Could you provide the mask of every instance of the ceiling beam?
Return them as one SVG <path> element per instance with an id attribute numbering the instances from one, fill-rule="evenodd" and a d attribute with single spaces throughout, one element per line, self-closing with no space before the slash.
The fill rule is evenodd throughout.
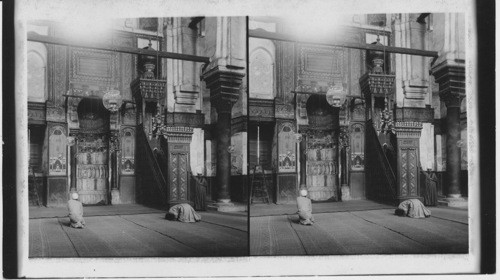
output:
<path id="1" fill-rule="evenodd" d="M 310 40 L 308 41 L 299 39 L 295 36 L 289 34 L 273 32 L 269 32 L 262 29 L 249 29 L 248 32 L 248 36 L 254 38 L 266 39 L 280 41 L 303 43 L 312 44 L 317 44 L 321 45 L 342 47 L 347 48 L 367 50 L 384 51 L 390 53 L 404 54 L 437 58 L 439 53 L 435 51 L 429 51 L 417 49 L 405 48 L 362 43 L 340 41 L 331 39 L 332 40 Z"/>
<path id="2" fill-rule="evenodd" d="M 92 49 L 115 52 L 126 53 L 138 55 L 142 55 L 157 56 L 162 58 L 182 60 L 185 61 L 199 62 L 208 64 L 210 62 L 210 58 L 208 57 L 192 55 L 160 51 L 137 48 L 103 44 L 86 42 L 82 41 L 73 41 L 61 38 L 54 37 L 42 35 L 30 32 L 28 35 L 28 41 L 50 44 L 72 47 Z"/>

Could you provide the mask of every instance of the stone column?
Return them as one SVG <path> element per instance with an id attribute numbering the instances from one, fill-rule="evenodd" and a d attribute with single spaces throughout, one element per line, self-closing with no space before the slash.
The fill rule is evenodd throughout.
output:
<path id="1" fill-rule="evenodd" d="M 447 109 L 446 114 L 446 173 L 448 184 L 448 191 L 447 200 L 451 203 L 462 203 L 466 201 L 461 197 L 460 186 L 461 150 L 459 145 L 460 137 L 460 106 L 462 101 L 465 96 L 465 68 L 463 63 L 459 64 L 455 62 L 446 60 L 433 68 L 433 74 L 436 80 L 439 84 L 439 92 L 441 100 L 445 103 Z"/>
<path id="2" fill-rule="evenodd" d="M 118 131 L 111 131 L 110 136 L 109 154 L 110 154 L 109 160 L 110 172 L 109 177 L 110 175 L 111 189 L 111 204 L 113 205 L 120 204 L 120 192 L 118 188 L 118 173 L 119 175 L 118 168 L 118 155 L 120 147 L 120 142 L 119 135 Z"/>
<path id="3" fill-rule="evenodd" d="M 224 204 L 229 204 L 231 200 L 229 192 L 231 169 L 231 156 L 229 151 L 231 143 L 231 108 L 238 99 L 239 93 L 239 87 L 245 74 L 240 71 L 234 71 L 222 66 L 216 66 L 205 73 L 203 77 L 210 91 L 211 101 L 212 105 L 217 111 L 216 137 L 217 149 L 217 157 L 216 180 L 218 189 L 217 192 L 217 202 L 225 206 Z"/>
<path id="4" fill-rule="evenodd" d="M 246 72 L 246 18 L 242 17 L 210 17 L 205 19 L 206 29 L 206 37 L 205 52 L 211 55 L 210 63 L 204 67 L 202 78 L 210 92 L 210 98 L 211 106 L 215 108 L 217 112 L 217 119 L 215 140 L 217 144 L 217 167 L 216 171 L 217 193 L 217 203 L 208 207 L 220 211 L 239 211 L 235 205 L 231 203 L 230 190 L 231 158 L 230 154 L 231 136 L 231 110 L 234 104 L 239 98 L 241 94 L 241 87 L 243 78 Z"/>

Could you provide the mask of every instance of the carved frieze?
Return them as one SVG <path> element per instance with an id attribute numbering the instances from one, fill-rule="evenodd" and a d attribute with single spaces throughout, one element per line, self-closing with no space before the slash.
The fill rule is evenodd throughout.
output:
<path id="1" fill-rule="evenodd" d="M 430 123 L 434 121 L 434 109 L 430 107 L 425 107 L 427 108 L 397 108 L 395 109 L 396 119 L 397 121 L 401 121 L 406 122 L 404 121 L 417 122 L 428 122 Z"/>
<path id="2" fill-rule="evenodd" d="M 190 143 L 193 132 L 193 128 L 191 127 L 171 126 L 167 126 L 164 132 L 166 136 L 167 141 L 170 143 Z"/>
<path id="3" fill-rule="evenodd" d="M 66 121 L 65 116 L 65 111 L 63 107 L 58 106 L 56 107 L 47 105 L 46 114 L 47 121 L 54 122 L 64 122 Z"/>
<path id="4" fill-rule="evenodd" d="M 294 106 L 291 104 L 276 104 L 275 107 L 275 116 L 276 118 L 287 119 L 294 119 L 295 117 Z"/>
<path id="5" fill-rule="evenodd" d="M 419 139 L 421 134 L 422 127 L 422 123 L 420 122 L 396 122 L 395 126 L 398 139 L 401 138 L 414 138 Z"/>
<path id="6" fill-rule="evenodd" d="M 152 101 L 156 102 L 162 98 L 165 92 L 166 80 L 162 80 L 146 79 L 139 77 L 133 81 L 131 85 L 132 93 L 136 99 L 141 98 L 147 101 Z"/>
<path id="7" fill-rule="evenodd" d="M 372 95 L 380 97 L 384 97 L 388 95 L 392 94 L 395 80 L 395 75 L 391 74 L 379 74 L 365 73 L 359 80 L 361 90 L 365 97 Z"/>
<path id="8" fill-rule="evenodd" d="M 46 120 L 46 110 L 45 105 L 44 103 L 40 103 L 28 102 L 28 120 L 30 123 L 35 122 L 44 123 Z"/>
<path id="9" fill-rule="evenodd" d="M 260 99 L 254 99 L 250 98 L 248 101 L 249 105 L 249 115 L 251 119 L 264 118 L 273 118 L 275 117 L 274 100 Z"/>
<path id="10" fill-rule="evenodd" d="M 166 117 L 166 124 L 169 125 L 175 125 L 188 127 L 199 128 L 203 127 L 204 123 L 204 116 L 205 115 L 200 112 L 194 113 L 172 112 L 174 113 L 167 112 Z"/>

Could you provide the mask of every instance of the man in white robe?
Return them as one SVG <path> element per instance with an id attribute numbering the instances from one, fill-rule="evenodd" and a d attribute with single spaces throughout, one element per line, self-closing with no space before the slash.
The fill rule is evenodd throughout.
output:
<path id="1" fill-rule="evenodd" d="M 72 199 L 68 201 L 68 207 L 70 222 L 71 227 L 76 228 L 85 228 L 85 222 L 83 216 L 83 207 L 82 203 L 78 200 L 79 196 L 76 192 L 71 194 Z"/>
<path id="2" fill-rule="evenodd" d="M 297 197 L 297 202 L 298 212 L 297 212 L 299 216 L 300 224 L 305 225 L 312 225 L 314 222 L 314 218 L 312 215 L 312 205 L 311 201 L 307 196 L 308 191 L 304 189 L 300 191 L 300 197 Z"/>

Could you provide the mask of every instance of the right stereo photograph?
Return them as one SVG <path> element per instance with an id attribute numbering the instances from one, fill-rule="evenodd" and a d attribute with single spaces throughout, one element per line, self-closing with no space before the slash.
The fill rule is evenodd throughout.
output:
<path id="1" fill-rule="evenodd" d="M 250 239 L 250 256 L 286 255 L 437 254 L 469 254 L 468 166 L 467 151 L 466 60 L 466 32 L 465 15 L 457 13 L 396 13 L 392 14 L 350 14 L 326 19 L 265 17 L 248 17 L 248 144 Z"/>

